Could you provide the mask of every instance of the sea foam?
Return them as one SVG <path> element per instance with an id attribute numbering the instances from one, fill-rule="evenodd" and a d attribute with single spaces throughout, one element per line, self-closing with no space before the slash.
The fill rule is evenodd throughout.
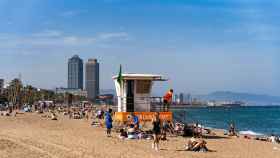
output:
<path id="1" fill-rule="evenodd" d="M 240 131 L 239 134 L 245 135 L 249 135 L 258 136 L 265 135 L 261 133 L 257 133 L 253 131 L 249 130 L 245 131 Z"/>

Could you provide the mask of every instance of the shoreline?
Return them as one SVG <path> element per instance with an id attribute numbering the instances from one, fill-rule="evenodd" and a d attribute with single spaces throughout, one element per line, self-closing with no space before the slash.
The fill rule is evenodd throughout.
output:
<path id="1" fill-rule="evenodd" d="M 171 110 L 183 109 L 192 108 L 242 108 L 246 107 L 244 108 L 249 107 L 249 108 L 252 107 L 263 107 L 267 108 L 276 107 L 280 107 L 280 105 L 250 105 L 234 106 L 216 106 L 200 105 L 173 105 L 169 108 L 171 108 Z"/>
<path id="2" fill-rule="evenodd" d="M 261 133 L 251 130 L 241 130 L 236 133 L 240 136 L 244 136 L 259 137 L 269 137 L 273 134 L 268 134 Z M 228 129 L 216 128 L 208 126 L 201 126 L 204 128 L 209 129 L 215 131 L 222 132 L 220 133 L 228 132 Z M 274 134 L 276 136 L 280 136 L 280 134 Z"/>

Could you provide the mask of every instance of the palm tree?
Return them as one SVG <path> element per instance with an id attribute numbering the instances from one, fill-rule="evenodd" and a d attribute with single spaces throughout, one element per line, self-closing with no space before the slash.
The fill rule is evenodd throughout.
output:
<path id="1" fill-rule="evenodd" d="M 65 98 L 64 95 L 65 94 L 55 94 L 55 101 L 56 103 L 60 103 L 60 104 L 64 103 Z"/>
<path id="2" fill-rule="evenodd" d="M 37 100 L 36 99 L 37 88 L 30 86 L 32 85 L 26 85 L 28 86 L 24 87 L 25 100 L 26 102 L 24 103 L 28 103 L 30 105 L 34 104 L 35 101 L 39 101 Z"/>
<path id="3" fill-rule="evenodd" d="M 10 101 L 13 105 L 14 107 L 16 104 L 17 108 L 20 108 L 20 106 L 22 102 L 20 101 L 22 101 L 21 94 L 22 96 L 21 92 L 23 85 L 22 87 L 22 83 L 21 80 L 20 80 L 16 78 L 17 79 L 12 80 L 10 83 L 10 84 L 7 89 L 8 89 L 8 97 L 9 103 Z"/>

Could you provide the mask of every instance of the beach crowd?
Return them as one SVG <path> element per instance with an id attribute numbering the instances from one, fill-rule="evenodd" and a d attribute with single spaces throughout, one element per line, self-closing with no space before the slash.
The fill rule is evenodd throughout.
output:
<path id="1" fill-rule="evenodd" d="M 68 106 L 56 105 L 56 106 L 43 103 L 30 106 L 25 106 L 20 110 L 14 110 L 9 108 L 1 112 L 1 116 L 13 116 L 15 117 L 26 112 L 35 112 L 42 116 L 51 120 L 58 120 L 59 116 L 63 116 L 69 119 L 81 119 L 90 120 L 91 126 L 95 128 L 105 128 L 105 136 L 109 138 L 116 137 L 121 140 L 125 141 L 128 140 L 144 139 L 152 141 L 151 146 L 155 151 L 160 151 L 160 141 L 167 141 L 169 137 L 180 137 L 178 136 L 189 137 L 186 141 L 182 150 L 198 152 L 207 152 L 212 150 L 208 149 L 207 144 L 206 137 L 215 137 L 216 133 L 211 130 L 210 128 L 204 127 L 200 124 L 198 122 L 190 124 L 186 124 L 174 121 L 169 121 L 164 119 L 160 119 L 160 113 L 155 111 L 153 118 L 148 122 L 143 122 L 135 113 L 131 112 L 127 117 L 127 121 L 121 123 L 114 120 L 114 114 L 113 109 L 106 106 L 96 107 L 91 105 L 75 106 L 70 107 Z M 266 141 L 274 143 L 280 143 L 280 138 L 274 135 L 269 136 L 255 137 L 247 135 L 243 136 L 246 139 L 254 139 L 262 141 Z M 230 137 L 240 137 L 235 127 L 234 123 L 231 123 L 228 130 L 223 134 Z M 112 132 L 116 133 L 118 134 L 112 134 Z"/>

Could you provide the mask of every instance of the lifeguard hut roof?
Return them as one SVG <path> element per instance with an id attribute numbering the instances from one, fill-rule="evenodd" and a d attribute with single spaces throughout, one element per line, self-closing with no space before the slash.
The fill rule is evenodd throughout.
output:
<path id="1" fill-rule="evenodd" d="M 145 80 L 160 81 L 166 81 L 169 79 L 165 79 L 162 75 L 152 74 L 146 74 L 130 73 L 124 73 L 126 74 L 122 74 L 122 78 L 125 80 Z M 118 74 L 117 76 L 113 76 L 113 78 L 114 80 L 118 78 Z"/>

